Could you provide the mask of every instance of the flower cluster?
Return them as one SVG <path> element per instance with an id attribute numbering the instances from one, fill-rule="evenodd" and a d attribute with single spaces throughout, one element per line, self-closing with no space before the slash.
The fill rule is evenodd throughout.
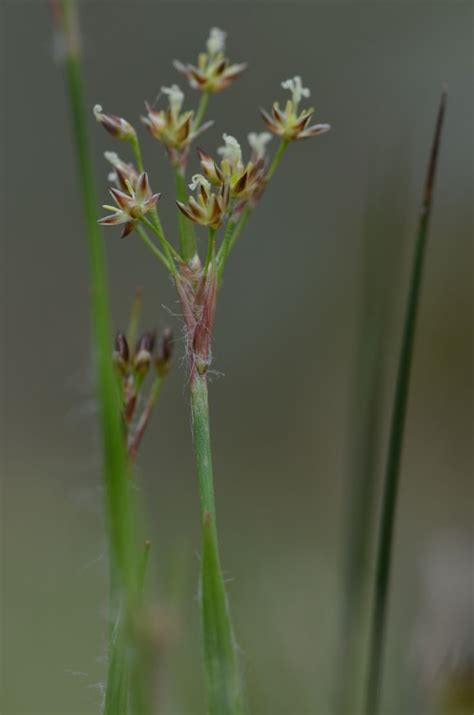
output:
<path id="1" fill-rule="evenodd" d="M 192 190 L 196 190 L 197 198 L 190 197 L 187 204 L 180 201 L 176 202 L 178 207 L 187 218 L 196 223 L 216 229 L 223 223 L 229 204 L 230 193 L 228 183 L 222 183 L 218 192 L 214 194 L 211 190 L 211 186 L 208 180 L 200 174 L 193 175 L 192 181 L 189 187 Z"/>
<path id="2" fill-rule="evenodd" d="M 232 83 L 246 68 L 246 63 L 230 64 L 224 53 L 225 47 L 226 33 L 216 27 L 211 29 L 207 44 L 207 52 L 199 54 L 197 66 L 190 64 L 185 64 L 177 60 L 174 61 L 174 65 L 177 70 L 186 76 L 191 87 L 206 92 L 213 93 L 220 92 Z"/>
<path id="3" fill-rule="evenodd" d="M 141 239 L 170 272 L 179 295 L 186 328 L 186 341 L 191 370 L 205 371 L 210 363 L 210 342 L 217 294 L 228 258 L 245 223 L 260 200 L 290 141 L 318 135 L 330 129 L 328 124 L 310 124 L 314 109 L 300 109 L 301 101 L 311 95 L 298 75 L 281 83 L 282 87 L 292 93 L 283 111 L 275 101 L 271 116 L 262 110 L 263 117 L 270 131 L 248 133 L 249 153 L 245 158 L 240 143 L 229 133 L 223 133 L 224 144 L 217 149 L 215 158 L 202 149 L 197 149 L 200 162 L 200 173 L 195 173 L 188 185 L 192 193 L 187 196 L 185 176 L 190 145 L 212 122 L 202 123 L 210 95 L 227 87 L 245 68 L 245 64 L 230 64 L 225 55 L 225 32 L 213 27 L 207 41 L 206 51 L 200 54 L 197 66 L 175 62 L 175 66 L 187 77 L 192 87 L 201 90 L 202 94 L 196 109 L 184 110 L 184 93 L 178 85 L 162 86 L 160 95 L 167 97 L 167 106 L 158 108 L 146 104 L 147 113 L 141 120 L 152 136 L 166 147 L 168 157 L 176 172 L 176 203 L 180 213 L 178 224 L 179 250 L 166 238 L 156 206 L 160 194 L 152 193 L 145 173 L 138 139 L 134 129 L 125 119 L 103 113 L 100 105 L 93 108 L 96 119 L 115 137 L 129 141 L 136 164 L 128 163 L 112 151 L 105 154 L 113 169 L 109 178 L 115 185 L 110 192 L 117 206 L 104 206 L 113 212 L 99 221 L 104 225 L 123 224 L 122 236 L 127 236 L 141 221 L 143 225 L 138 232 Z M 131 363 L 136 374 L 140 367 L 149 363 L 150 341 L 148 337 L 129 364 L 120 350 L 116 363 L 128 368 Z M 209 228 L 205 261 L 201 254 L 192 223 Z M 273 157 L 269 157 L 268 146 L 275 133 L 281 140 Z M 150 210 L 152 214 L 150 222 L 144 216 Z M 216 232 L 224 226 L 221 236 Z"/>
<path id="4" fill-rule="evenodd" d="M 287 101 L 285 109 L 281 110 L 278 101 L 273 104 L 271 117 L 266 111 L 261 109 L 261 114 L 268 128 L 275 134 L 279 136 L 284 140 L 288 141 L 307 138 L 321 134 L 329 130 L 330 124 L 318 124 L 310 125 L 311 118 L 314 112 L 314 108 L 311 108 L 299 111 L 299 103 L 303 97 L 308 98 L 310 95 L 310 89 L 303 87 L 301 76 L 296 76 L 281 83 L 282 87 L 292 92 L 292 99 Z"/>
<path id="5" fill-rule="evenodd" d="M 123 238 L 130 234 L 141 217 L 156 206 L 160 194 L 153 194 L 150 188 L 147 174 L 143 173 L 138 176 L 135 181 L 131 180 L 116 167 L 117 176 L 122 178 L 128 190 L 128 193 L 115 188 L 110 188 L 110 193 L 112 197 L 117 203 L 117 207 L 104 204 L 103 207 L 114 212 L 112 214 L 100 219 L 99 223 L 103 225 L 110 225 L 125 224 L 121 236 Z"/>
<path id="6" fill-rule="evenodd" d="M 157 341 L 156 333 L 147 331 L 140 336 L 133 351 L 129 347 L 129 340 L 123 332 L 116 333 L 112 358 L 120 380 L 122 399 L 122 405 L 123 421 L 127 428 L 128 446 L 129 457 L 134 458 L 150 418 L 157 394 L 157 389 L 168 372 L 170 367 L 172 354 L 172 334 L 169 329 L 165 329 Z M 136 415 L 139 404 L 139 399 L 145 378 L 153 364 L 155 369 L 154 385 L 139 416 Z M 132 424 L 136 417 L 136 425 Z"/>
<path id="7" fill-rule="evenodd" d="M 248 199 L 260 192 L 264 185 L 267 164 L 265 157 L 265 141 L 259 140 L 256 134 L 252 135 L 253 145 L 253 155 L 254 159 L 244 164 L 240 145 L 234 137 L 224 134 L 223 136 L 225 144 L 216 151 L 223 157 L 219 164 L 202 150 L 198 150 L 203 174 L 211 183 L 217 186 L 228 184 L 231 198 L 236 199 Z"/>
<path id="8" fill-rule="evenodd" d="M 186 153 L 191 142 L 201 133 L 211 126 L 213 122 L 207 122 L 197 127 L 194 120 L 194 111 L 181 111 L 184 100 L 184 95 L 178 85 L 174 84 L 170 87 L 162 87 L 161 92 L 168 96 L 169 106 L 165 109 L 155 110 L 146 102 L 147 116 L 142 117 L 142 121 L 148 129 L 153 137 L 165 145 L 170 153 L 170 158 L 177 159 L 182 163 L 182 155 Z"/>

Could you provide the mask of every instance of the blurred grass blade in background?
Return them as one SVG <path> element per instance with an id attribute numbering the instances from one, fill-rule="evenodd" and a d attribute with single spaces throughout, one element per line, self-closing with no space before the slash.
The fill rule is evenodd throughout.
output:
<path id="1" fill-rule="evenodd" d="M 382 490 L 382 505 L 377 545 L 374 600 L 370 628 L 369 658 L 366 699 L 365 705 L 366 715 L 376 715 L 379 711 L 387 617 L 387 612 L 397 500 L 400 477 L 400 467 L 412 361 L 415 337 L 418 307 L 422 281 L 434 187 L 446 102 L 446 92 L 443 90 L 439 106 L 435 131 L 428 167 L 413 258 L 397 373 L 393 408 L 390 426 L 387 459 Z"/>
<path id="2" fill-rule="evenodd" d="M 367 654 L 367 633 L 372 565 L 372 548 L 374 533 L 374 514 L 376 506 L 377 466 L 383 404 L 383 379 L 386 362 L 386 344 L 391 292 L 389 270 L 382 254 L 387 252 L 387 241 L 380 242 L 381 221 L 370 222 L 372 199 L 367 208 L 360 262 L 361 270 L 361 294 L 356 338 L 357 344 L 352 377 L 352 393 L 348 419 L 347 473 L 344 497 L 343 543 L 341 587 L 342 591 L 339 621 L 338 647 L 334 685 L 335 712 L 339 715 L 355 714 L 360 712 L 363 689 L 364 668 Z M 373 187 L 369 185 L 368 197 L 374 196 Z M 382 200 L 377 192 L 375 202 Z M 394 187 L 385 187 L 389 192 Z M 375 175 L 373 181 L 379 181 Z"/>
<path id="3" fill-rule="evenodd" d="M 117 623 L 110 626 L 109 671 L 105 710 L 110 715 L 127 712 L 127 669 L 124 665 L 124 653 L 117 650 L 126 648 L 125 635 L 122 631 L 136 603 L 138 586 L 135 553 L 134 515 L 130 495 L 129 471 L 122 429 L 118 391 L 111 356 L 111 336 L 104 248 L 96 214 L 97 203 L 86 123 L 87 112 L 84 97 L 80 59 L 80 39 L 77 9 L 73 0 L 60 0 L 51 4 L 61 35 L 74 141 L 76 149 L 79 180 L 82 197 L 89 259 L 92 335 L 96 365 L 96 385 L 99 407 L 103 455 L 103 471 L 106 500 L 107 528 L 109 540 L 109 555 L 111 566 L 111 586 L 112 592 L 109 616 L 112 620 L 117 607 L 120 615 L 125 608 L 123 619 L 119 614 Z"/>

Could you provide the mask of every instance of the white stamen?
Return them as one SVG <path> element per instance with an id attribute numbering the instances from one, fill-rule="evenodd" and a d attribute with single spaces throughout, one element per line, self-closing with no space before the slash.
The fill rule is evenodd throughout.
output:
<path id="1" fill-rule="evenodd" d="M 111 183 L 117 183 L 118 179 L 118 176 L 116 171 L 111 171 L 107 176 L 107 180 Z"/>
<path id="2" fill-rule="evenodd" d="M 282 83 L 282 87 L 292 92 L 292 98 L 293 104 L 296 109 L 302 97 L 308 98 L 312 92 L 308 88 L 303 87 L 302 80 L 300 76 L 295 76 L 294 78 L 286 80 Z"/>
<path id="3" fill-rule="evenodd" d="M 220 154 L 223 158 L 229 162 L 232 167 L 236 167 L 241 161 L 242 157 L 242 153 L 240 145 L 238 141 L 232 136 L 225 133 L 224 132 L 223 137 L 225 145 L 217 149 L 218 154 Z"/>
<path id="4" fill-rule="evenodd" d="M 100 116 L 103 110 L 103 108 L 100 104 L 96 104 L 93 108 L 93 112 L 95 117 L 97 121 L 100 121 Z"/>
<path id="5" fill-rule="evenodd" d="M 265 154 L 266 150 L 266 146 L 272 138 L 272 134 L 268 132 L 262 132 L 260 133 L 252 132 L 248 134 L 248 140 L 249 144 L 257 159 L 257 160 L 263 158 Z"/>
<path id="6" fill-rule="evenodd" d="M 109 162 L 114 166 L 121 163 L 120 159 L 117 153 L 115 152 L 109 151 L 105 151 L 104 154 L 105 159 Z"/>
<path id="7" fill-rule="evenodd" d="M 184 99 L 184 94 L 178 85 L 174 84 L 170 87 L 162 87 L 160 91 L 168 96 L 171 112 L 174 118 L 178 116 L 182 107 Z"/>
<path id="8" fill-rule="evenodd" d="M 216 27 L 215 27 L 210 30 L 209 37 L 206 44 L 208 53 L 212 56 L 224 51 L 225 49 L 225 42 L 227 33 Z"/>
<path id="9" fill-rule="evenodd" d="M 200 174 L 196 174 L 192 176 L 192 180 L 190 184 L 189 183 L 189 188 L 194 191 L 196 189 L 202 186 L 206 189 L 210 191 L 210 184 L 208 180 L 204 176 Z"/>

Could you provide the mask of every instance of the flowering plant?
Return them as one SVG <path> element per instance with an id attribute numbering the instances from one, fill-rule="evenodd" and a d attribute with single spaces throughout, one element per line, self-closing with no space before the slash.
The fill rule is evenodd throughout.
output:
<path id="1" fill-rule="evenodd" d="M 194 441 L 199 486 L 203 537 L 202 574 L 202 617 L 210 712 L 214 715 L 236 715 L 243 712 L 240 673 L 219 559 L 209 423 L 207 376 L 212 359 L 211 344 L 217 301 L 227 261 L 248 219 L 259 203 L 290 142 L 318 135 L 330 129 L 328 124 L 309 125 L 314 109 L 299 110 L 300 100 L 311 95 L 298 75 L 281 84 L 293 93 L 283 112 L 274 102 L 271 118 L 263 109 L 262 116 L 270 131 L 248 134 L 249 160 L 244 160 L 241 145 L 232 134 L 223 133 L 224 144 L 217 151 L 216 159 L 201 148 L 197 149 L 202 172 L 185 179 L 192 144 L 213 122 L 202 123 L 211 96 L 229 86 L 245 69 L 245 64 L 231 64 L 225 56 L 225 32 L 214 27 L 196 66 L 175 61 L 175 67 L 185 75 L 191 88 L 202 93 L 197 109 L 184 109 L 185 95 L 178 85 L 164 86 L 160 93 L 168 98 L 168 106 L 157 109 L 146 103 L 147 115 L 141 118 L 153 138 L 165 146 L 176 181 L 176 203 L 178 210 L 178 246 L 174 245 L 163 228 L 157 208 L 158 194 L 151 191 L 136 129 L 125 118 L 104 114 L 99 104 L 94 109 L 95 117 L 111 135 L 131 145 L 134 163 L 123 161 L 115 152 L 106 152 L 106 158 L 114 167 L 110 178 L 116 185 L 109 190 L 118 207 L 104 206 L 113 213 L 99 220 L 105 227 L 123 223 L 122 238 L 135 232 L 166 268 L 176 288 L 182 310 L 188 367 Z M 124 394 L 124 413 L 128 423 L 135 409 L 137 385 L 141 384 L 141 370 L 150 366 L 153 341 L 149 333 L 142 336 L 132 357 L 125 337 L 120 334 L 116 339 L 115 360 L 120 372 Z M 142 432 L 140 422 L 136 435 L 129 438 L 129 449 L 134 457 Z M 280 137 L 280 145 L 271 159 L 267 149 L 273 134 Z M 208 233 L 204 252 L 200 247 L 202 239 L 194 230 L 204 226 Z"/>

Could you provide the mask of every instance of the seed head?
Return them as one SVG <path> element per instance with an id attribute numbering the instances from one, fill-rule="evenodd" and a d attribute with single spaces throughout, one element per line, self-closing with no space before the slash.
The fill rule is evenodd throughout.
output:
<path id="1" fill-rule="evenodd" d="M 93 112 L 96 119 L 111 135 L 118 139 L 128 141 L 132 140 L 136 138 L 136 133 L 134 128 L 128 121 L 123 118 L 113 115 L 104 114 L 102 111 L 102 106 L 98 104 L 93 107 Z"/>

